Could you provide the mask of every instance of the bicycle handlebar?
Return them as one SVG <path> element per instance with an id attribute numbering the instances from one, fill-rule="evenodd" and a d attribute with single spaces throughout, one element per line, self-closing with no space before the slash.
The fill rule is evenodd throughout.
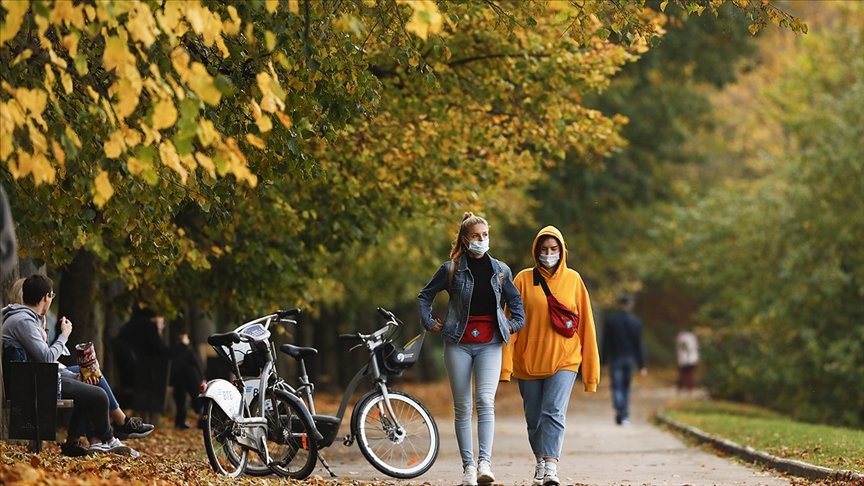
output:
<path id="1" fill-rule="evenodd" d="M 279 320 L 284 319 L 291 316 L 299 314 L 302 310 L 299 308 L 293 308 L 295 309 L 285 310 L 277 310 L 275 314 Z"/>

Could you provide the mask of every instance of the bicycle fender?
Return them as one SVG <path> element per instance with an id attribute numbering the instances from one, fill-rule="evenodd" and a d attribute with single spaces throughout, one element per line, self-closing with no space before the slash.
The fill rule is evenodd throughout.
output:
<path id="1" fill-rule="evenodd" d="M 359 413 L 358 415 L 359 408 L 368 398 L 374 395 L 380 395 L 381 391 L 378 389 L 372 389 L 361 397 L 356 403 L 352 411 L 351 418 L 350 430 L 352 435 L 356 437 L 358 428 L 357 426 L 357 422 L 359 419 Z"/>
<path id="2" fill-rule="evenodd" d="M 235 387 L 235 386 L 228 381 L 223 379 L 216 379 L 207 383 L 203 392 L 199 394 L 199 398 L 207 398 L 213 400 L 225 413 L 229 417 L 242 416 L 242 409 L 243 397 Z"/>
<path id="3" fill-rule="evenodd" d="M 303 401 L 296 396 L 283 390 L 275 390 L 275 394 L 280 398 L 291 402 L 300 410 L 304 418 L 314 431 L 314 438 L 316 442 L 325 440 L 323 436 L 317 428 L 311 414 Z"/>

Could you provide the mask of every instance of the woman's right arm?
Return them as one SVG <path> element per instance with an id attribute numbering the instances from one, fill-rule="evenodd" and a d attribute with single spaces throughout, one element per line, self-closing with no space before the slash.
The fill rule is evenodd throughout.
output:
<path id="1" fill-rule="evenodd" d="M 418 296 L 421 323 L 426 330 L 430 330 L 438 323 L 432 316 L 432 304 L 437 294 L 443 290 L 447 290 L 450 261 L 441 265 L 432 278 L 421 291 Z"/>

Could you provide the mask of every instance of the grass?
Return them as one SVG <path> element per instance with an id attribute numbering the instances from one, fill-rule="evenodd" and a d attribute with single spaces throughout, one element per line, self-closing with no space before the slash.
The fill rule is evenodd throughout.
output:
<path id="1" fill-rule="evenodd" d="M 670 402 L 665 412 L 668 417 L 681 423 L 696 427 L 706 432 L 775 456 L 802 461 L 815 465 L 864 473 L 864 430 L 859 430 L 798 422 L 770 410 L 750 405 L 719 401 L 695 400 Z"/>

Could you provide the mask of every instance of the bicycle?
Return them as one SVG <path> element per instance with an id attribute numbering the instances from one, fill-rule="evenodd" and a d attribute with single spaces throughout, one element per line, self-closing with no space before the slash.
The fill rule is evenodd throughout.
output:
<path id="1" fill-rule="evenodd" d="M 271 474 L 298 479 L 306 478 L 314 470 L 318 447 L 317 442 L 324 439 L 315 426 L 314 419 L 300 398 L 289 392 L 283 380 L 276 374 L 274 346 L 270 340 L 269 326 L 272 321 L 297 323 L 287 318 L 298 313 L 299 309 L 282 311 L 247 322 L 231 332 L 211 335 L 206 341 L 216 350 L 218 355 L 232 363 L 235 380 L 214 379 L 203 385 L 199 397 L 205 401 L 203 417 L 205 447 L 211 467 L 218 473 L 236 478 L 245 472 L 255 477 Z M 254 451 L 258 457 L 250 459 L 250 451 Z M 258 378 L 242 378 L 260 375 Z"/>
<path id="2" fill-rule="evenodd" d="M 369 362 L 358 371 L 346 389 L 336 416 L 316 415 L 313 396 L 314 384 L 309 382 L 304 360 L 317 354 L 317 350 L 285 344 L 279 350 L 298 360 L 300 372 L 300 386 L 292 393 L 304 399 L 317 429 L 324 438 L 317 441 L 319 459 L 332 477 L 337 477 L 319 451 L 330 446 L 336 438 L 350 399 L 361 380 L 370 379 L 373 389 L 361 397 L 354 406 L 350 421 L 350 434 L 343 438 L 343 445 L 350 446 L 356 441 L 362 453 L 372 466 L 381 472 L 395 478 L 405 479 L 414 478 L 427 472 L 437 459 L 440 438 L 434 418 L 420 401 L 407 393 L 391 389 L 387 384 L 387 375 L 399 375 L 416 362 L 425 337 L 425 332 L 417 336 L 400 349 L 396 349 L 392 344 L 401 323 L 391 312 L 378 307 L 378 312 L 388 320 L 385 326 L 368 335 L 360 333 L 339 335 L 342 340 L 360 341 L 353 349 L 364 345 L 369 354 Z"/>

